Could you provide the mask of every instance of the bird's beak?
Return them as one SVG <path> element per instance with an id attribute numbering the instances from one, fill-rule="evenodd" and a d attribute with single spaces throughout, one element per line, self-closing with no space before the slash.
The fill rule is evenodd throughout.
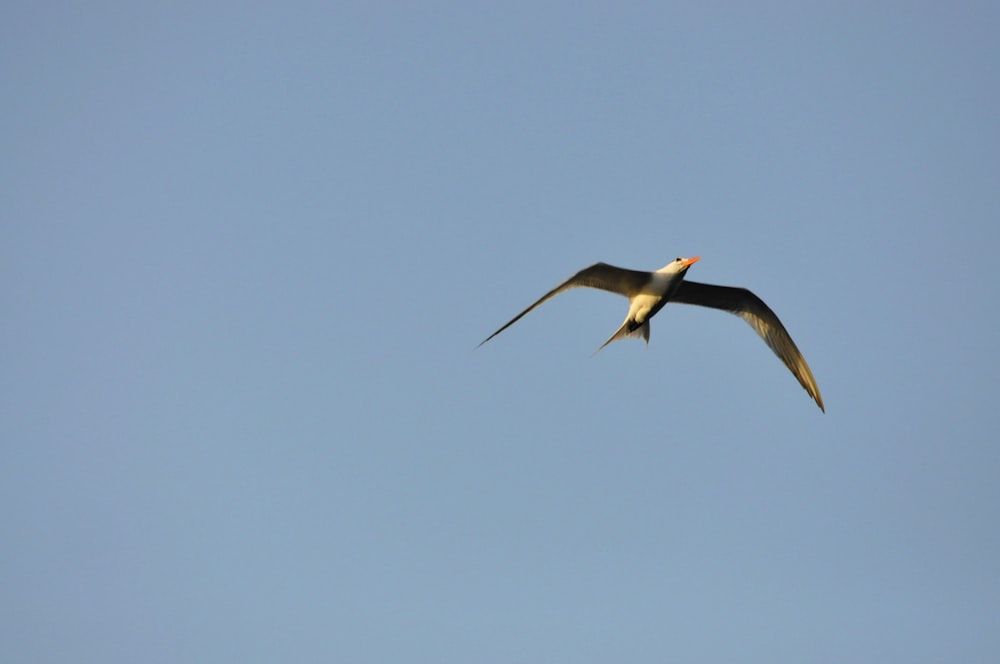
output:
<path id="1" fill-rule="evenodd" d="M 685 260 L 681 263 L 683 267 L 688 267 L 698 261 L 702 257 L 698 256 L 696 256 Z"/>

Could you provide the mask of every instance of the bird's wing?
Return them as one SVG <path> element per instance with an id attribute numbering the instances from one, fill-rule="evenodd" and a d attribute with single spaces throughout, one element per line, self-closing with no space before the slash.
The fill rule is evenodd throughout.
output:
<path id="1" fill-rule="evenodd" d="M 748 289 L 712 285 L 684 280 L 670 301 L 701 306 L 724 310 L 741 317 L 752 327 L 772 350 L 783 362 L 824 412 L 825 410 L 819 389 L 806 361 L 775 313 L 759 298 Z"/>
<path id="2" fill-rule="evenodd" d="M 599 262 L 580 271 L 564 281 L 516 316 L 479 344 L 481 346 L 517 321 L 532 310 L 553 297 L 572 288 L 583 287 L 595 288 L 622 295 L 629 298 L 641 291 L 651 278 L 651 273 L 622 268 Z"/>

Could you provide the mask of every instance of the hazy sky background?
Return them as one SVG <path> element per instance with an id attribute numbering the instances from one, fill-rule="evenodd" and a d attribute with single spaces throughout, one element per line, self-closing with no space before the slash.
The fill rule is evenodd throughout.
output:
<path id="1" fill-rule="evenodd" d="M 0 438 L 0 660 L 7 662 L 1000 662 L 1000 429 L 994 404 L 1000 361 L 997 256 L 1000 245 L 1000 10 L 995 2 L 687 3 L 7 3 L 0 10 Z M 625 299 L 580 289 L 554 299 L 478 350 L 475 344 L 562 279 L 596 260 L 647 270 L 699 253 L 691 279 L 750 287 L 777 311 L 811 364 L 828 408 L 824 416 L 748 326 L 722 312 L 670 305 L 653 320 L 650 347 L 631 339 L 589 355 L 623 320 Z"/>

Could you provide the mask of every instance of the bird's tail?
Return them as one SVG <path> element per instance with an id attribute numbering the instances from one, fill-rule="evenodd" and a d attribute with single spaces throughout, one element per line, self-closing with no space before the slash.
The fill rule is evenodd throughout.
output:
<path id="1" fill-rule="evenodd" d="M 606 346 L 613 342 L 624 338 L 633 337 L 643 337 L 648 346 L 650 331 L 650 326 L 648 320 L 638 327 L 633 327 L 636 323 L 628 318 L 617 331 L 602 344 L 594 353 L 595 355 Z"/>

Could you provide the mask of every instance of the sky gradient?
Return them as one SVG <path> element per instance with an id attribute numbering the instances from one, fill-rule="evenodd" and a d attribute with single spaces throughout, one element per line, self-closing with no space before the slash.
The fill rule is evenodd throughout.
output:
<path id="1" fill-rule="evenodd" d="M 993 3 L 503 3 L 14 3 L 0 8 L 0 221 L 0 660 L 7 662 L 1000 662 L 1000 427 L 990 410 L 999 366 L 996 253 L 1000 246 L 1000 9 Z M 597 260 L 643 270 L 699 254 L 691 280 L 749 287 L 777 312 L 811 365 L 828 408 L 825 416 L 747 325 L 721 312 L 669 305 L 653 319 L 650 345 L 627 339 L 589 357 L 626 315 L 625 299 L 581 288 L 553 299 L 478 350 L 475 344 L 567 276 Z"/>

